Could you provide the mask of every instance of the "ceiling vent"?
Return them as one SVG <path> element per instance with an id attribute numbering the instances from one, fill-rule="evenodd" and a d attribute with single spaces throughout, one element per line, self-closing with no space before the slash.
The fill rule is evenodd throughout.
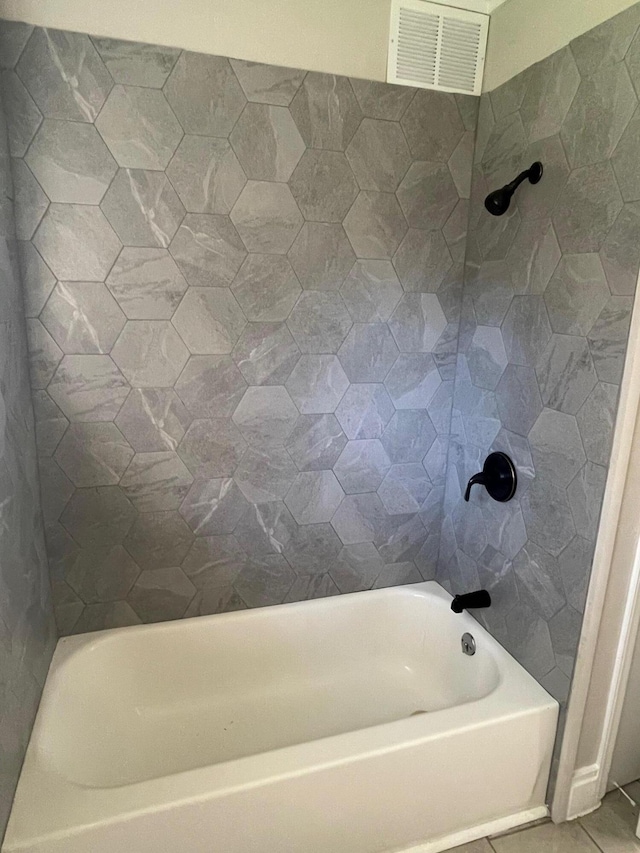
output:
<path id="1" fill-rule="evenodd" d="M 489 15 L 444 6 L 419 0 L 392 0 L 387 82 L 467 94 L 481 94 L 489 21 Z"/>

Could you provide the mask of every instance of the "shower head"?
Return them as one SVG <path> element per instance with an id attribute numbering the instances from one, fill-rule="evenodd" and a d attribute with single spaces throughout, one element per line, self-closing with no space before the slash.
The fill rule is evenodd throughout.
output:
<path id="1" fill-rule="evenodd" d="M 541 162 L 536 162 L 527 170 L 523 172 L 513 181 L 509 184 L 491 193 L 485 200 L 485 207 L 493 216 L 501 216 L 505 214 L 509 208 L 511 200 L 516 190 L 522 182 L 528 179 L 531 184 L 536 184 L 541 180 L 543 173 L 543 166 Z"/>

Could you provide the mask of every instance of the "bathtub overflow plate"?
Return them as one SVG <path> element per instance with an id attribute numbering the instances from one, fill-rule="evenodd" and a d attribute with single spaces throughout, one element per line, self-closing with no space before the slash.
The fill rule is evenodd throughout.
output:
<path id="1" fill-rule="evenodd" d="M 469 633 L 464 633 L 461 639 L 462 652 L 466 655 L 471 656 L 475 655 L 476 651 L 476 643 L 474 637 Z"/>

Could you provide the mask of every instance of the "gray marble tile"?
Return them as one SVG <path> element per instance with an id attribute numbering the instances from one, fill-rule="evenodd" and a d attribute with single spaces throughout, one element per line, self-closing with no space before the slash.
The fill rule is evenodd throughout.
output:
<path id="1" fill-rule="evenodd" d="M 467 232 L 469 217 L 470 205 L 468 199 L 460 199 L 454 210 L 441 230 L 444 237 L 453 261 L 456 263 L 464 263 L 466 251 L 467 236 Z"/>
<path id="2" fill-rule="evenodd" d="M 248 323 L 233 350 L 232 357 L 249 385 L 282 385 L 287 381 L 300 356 L 300 352 L 286 325 L 282 323 Z"/>
<path id="3" fill-rule="evenodd" d="M 402 410 L 394 414 L 383 433 L 382 442 L 393 464 L 408 463 L 417 463 L 422 461 L 431 447 L 436 437 L 436 431 L 426 411 Z"/>
<path id="4" fill-rule="evenodd" d="M 14 196 L 15 233 L 18 240 L 27 240 L 31 239 L 49 206 L 49 200 L 26 164 L 22 159 L 15 159 L 12 164 L 12 169 Z"/>
<path id="5" fill-rule="evenodd" d="M 553 227 L 548 219 L 543 218 L 532 221 L 524 221 L 521 225 L 507 257 L 514 289 L 517 294 L 527 294 L 540 295 L 544 292 L 561 259 L 561 253 Z"/>
<path id="6" fill-rule="evenodd" d="M 507 357 L 501 331 L 497 327 L 483 326 L 478 326 L 471 341 L 467 354 L 467 358 L 471 380 L 475 386 L 489 390 L 495 390 L 507 366 Z"/>
<path id="7" fill-rule="evenodd" d="M 302 291 L 297 278 L 287 258 L 277 255 L 249 254 L 243 263 L 232 285 L 232 290 L 248 320 L 255 322 L 274 322 L 287 320 Z M 314 293 L 311 298 L 322 298 L 321 294 Z"/>
<path id="8" fill-rule="evenodd" d="M 396 409 L 426 409 L 442 383 L 433 357 L 427 353 L 401 354 L 387 375 L 385 384 Z"/>
<path id="9" fill-rule="evenodd" d="M 557 665 L 569 679 L 572 675 L 582 623 L 582 615 L 570 607 L 565 607 L 549 620 L 549 629 Z"/>
<path id="10" fill-rule="evenodd" d="M 528 605 L 547 622 L 566 605 L 564 590 L 560 576 L 557 560 L 533 542 L 528 542 L 525 546 L 515 557 L 513 561 L 513 569 L 518 580 L 518 588 L 521 602 Z"/>
<path id="11" fill-rule="evenodd" d="M 271 502 L 265 504 L 251 505 L 244 514 L 234 530 L 236 538 L 245 551 L 252 556 L 259 556 L 276 553 L 281 555 L 298 525 L 283 502 Z"/>
<path id="12" fill-rule="evenodd" d="M 112 350 L 112 358 L 133 387 L 139 388 L 150 387 L 168 387 L 173 385 L 188 360 L 188 351 L 178 334 L 171 324 L 165 321 L 128 321 Z"/>
<path id="13" fill-rule="evenodd" d="M 537 475 L 561 486 L 567 486 L 586 462 L 586 457 L 575 417 L 549 409 L 544 409 L 529 434 L 529 442 Z"/>
<path id="14" fill-rule="evenodd" d="M 75 490 L 74 486 L 53 458 L 41 458 L 38 462 L 38 470 L 40 478 L 40 491 L 43 517 L 46 525 L 57 522 L 62 512 Z"/>
<path id="15" fill-rule="evenodd" d="M 73 625 L 73 634 L 79 634 L 141 624 L 141 620 L 126 601 L 115 601 L 115 602 L 92 604 L 85 607 L 77 622 Z"/>
<path id="16" fill-rule="evenodd" d="M 632 298 L 628 296 L 614 296 L 610 298 L 588 334 L 589 345 L 597 375 L 600 381 L 616 384 L 621 383 L 632 308 Z"/>
<path id="17" fill-rule="evenodd" d="M 389 121 L 399 121 L 416 93 L 414 89 L 410 87 L 382 83 L 354 78 L 349 79 L 364 116 L 377 119 L 385 119 Z"/>
<path id="18" fill-rule="evenodd" d="M 540 392 L 535 373 L 532 368 L 512 364 L 508 364 L 496 389 L 496 399 L 500 419 L 505 428 L 521 436 L 527 436 L 537 419 L 543 407 Z"/>
<path id="19" fill-rule="evenodd" d="M 640 129 L 640 109 L 637 109 L 621 138 L 611 161 L 624 201 L 632 201 L 640 199 L 640 177 L 636 168 L 636 143 Z"/>
<path id="20" fill-rule="evenodd" d="M 432 489 L 432 484 L 423 466 L 417 463 L 405 463 L 391 466 L 378 490 L 379 495 L 389 515 L 397 515 L 419 511 Z"/>
<path id="21" fill-rule="evenodd" d="M 437 292 L 452 267 L 453 261 L 443 232 L 421 230 L 417 228 L 410 228 L 392 259 L 405 291 Z M 423 224 L 428 224 L 429 220 L 425 217 Z"/>
<path id="22" fill-rule="evenodd" d="M 309 72 L 291 103 L 291 113 L 308 148 L 321 148 L 344 152 L 360 123 L 362 113 L 348 78 L 314 72 Z"/>
<path id="23" fill-rule="evenodd" d="M 247 254 L 239 235 L 229 218 L 225 216 L 186 214 L 170 245 L 170 252 L 190 285 L 202 287 L 225 287 L 231 284 Z"/>
<path id="24" fill-rule="evenodd" d="M 128 319 L 137 320 L 170 320 L 187 288 L 187 283 L 170 254 L 164 249 L 142 248 L 123 248 L 106 281 L 107 286 Z"/>
<path id="25" fill-rule="evenodd" d="M 548 313 L 549 303 L 546 292 L 544 300 L 541 296 L 514 296 L 502 326 L 502 333 L 507 354 L 511 363 L 535 367 L 551 338 L 552 331 L 549 321 Z"/>
<path id="26" fill-rule="evenodd" d="M 589 77 L 602 69 L 616 64 L 622 61 L 625 57 L 640 23 L 639 9 L 634 6 L 613 17 L 571 42 L 571 50 L 582 77 Z"/>
<path id="27" fill-rule="evenodd" d="M 161 91 L 135 86 L 114 86 L 96 121 L 97 128 L 119 166 L 127 168 L 161 170 L 167 167 L 183 135 L 182 129 Z"/>
<path id="28" fill-rule="evenodd" d="M 335 412 L 338 405 L 349 385 L 349 380 L 340 362 L 336 356 L 328 355 L 302 355 L 286 383 L 286 387 L 301 414 L 318 414 Z"/>
<path id="29" fill-rule="evenodd" d="M 59 282 L 55 288 L 40 316 L 42 322 L 64 353 L 71 354 L 94 353 L 109 353 L 126 322 L 126 318 L 105 286 L 96 282 L 81 283 L 73 282 Z"/>
<path id="30" fill-rule="evenodd" d="M 277 181 L 288 181 L 305 150 L 305 145 L 287 107 L 250 103 L 244 109 L 229 138 L 234 150 L 247 177 L 254 180 Z"/>
<path id="31" fill-rule="evenodd" d="M 592 542 L 576 536 L 562 552 L 558 558 L 558 563 L 567 601 L 577 612 L 584 613 L 589 579 L 592 562 L 594 546 Z"/>
<path id="32" fill-rule="evenodd" d="M 233 415 L 233 420 L 249 444 L 258 448 L 265 449 L 284 444 L 294 427 L 299 413 L 284 386 L 261 386 L 247 388 Z"/>
<path id="33" fill-rule="evenodd" d="M 247 178 L 229 142 L 223 139 L 187 135 L 183 137 L 166 171 L 167 175 L 177 192 L 186 210 L 193 213 L 229 214 L 246 183 Z"/>
<path id="34" fill-rule="evenodd" d="M 443 227 L 460 199 L 448 167 L 438 163 L 415 161 L 408 170 L 397 190 L 397 197 L 409 225 L 417 229 L 428 225 L 431 229 Z"/>
<path id="35" fill-rule="evenodd" d="M 121 169 L 114 179 L 101 204 L 101 209 L 118 235 L 123 244 L 130 246 L 157 247 L 167 248 L 180 224 L 184 216 L 184 208 L 171 184 L 163 173 L 139 169 Z"/>
<path id="36" fill-rule="evenodd" d="M 526 136 L 520 113 L 517 111 L 497 120 L 488 139 L 482 160 L 482 169 L 486 180 L 491 188 L 498 188 L 509 182 L 518 171 L 522 155 L 527 146 Z"/>
<path id="37" fill-rule="evenodd" d="M 418 514 L 398 515 L 391 516 L 387 514 L 378 527 L 374 542 L 385 563 L 400 563 L 416 559 L 427 538 L 427 533 Z"/>
<path id="38" fill-rule="evenodd" d="M 2 68 L 14 68 L 30 36 L 34 29 L 32 25 L 16 21 L 3 20 L 0 30 L 0 51 L 1 57 L 0 64 Z"/>
<path id="39" fill-rule="evenodd" d="M 384 381 L 387 375 L 398 357 L 398 349 L 387 324 L 354 324 L 338 352 L 340 362 L 351 382 L 373 383 Z"/>
<path id="40" fill-rule="evenodd" d="M 523 72 L 518 74 L 492 91 L 489 96 L 495 118 L 499 120 L 519 110 L 522 105 L 529 81 L 530 73 L 528 69 Z"/>
<path id="41" fill-rule="evenodd" d="M 350 439 L 373 439 L 380 438 L 395 410 L 392 402 L 383 384 L 356 384 L 350 385 L 336 410 L 336 416 L 345 432 Z"/>
<path id="42" fill-rule="evenodd" d="M 61 517 L 62 525 L 80 546 L 87 549 L 100 549 L 112 547 L 123 542 L 138 515 L 133 507 L 119 487 L 110 486 L 77 490 L 66 507 Z"/>
<path id="43" fill-rule="evenodd" d="M 598 252 L 602 247 L 607 235 L 622 208 L 623 203 L 610 162 L 604 162 L 574 170 L 569 177 L 566 187 L 556 207 L 553 217 L 553 223 L 562 251 L 566 253 L 575 253 Z"/>
<path id="44" fill-rule="evenodd" d="M 485 262 L 475 269 L 467 269 L 465 285 L 465 293 L 470 297 L 473 310 L 472 320 L 485 325 L 501 325 L 510 306 L 514 295 L 513 286 L 508 265 L 503 261 Z"/>
<path id="45" fill-rule="evenodd" d="M 162 88 L 180 53 L 178 49 L 115 39 L 94 37 L 92 40 L 105 65 L 116 83 L 153 88 Z"/>
<path id="46" fill-rule="evenodd" d="M 303 289 L 330 291 L 338 290 L 352 268 L 356 259 L 345 232 L 341 225 L 315 222 L 305 222 L 288 254 L 289 259 Z"/>
<path id="47" fill-rule="evenodd" d="M 411 163 L 411 155 L 402 130 L 399 125 L 393 122 L 364 118 L 346 150 L 346 154 L 360 189 L 394 193 Z"/>
<path id="48" fill-rule="evenodd" d="M 177 454 L 171 451 L 136 453 L 120 480 L 120 486 L 135 508 L 140 512 L 154 512 L 168 510 L 177 510 L 186 496 L 193 481 L 193 477 Z"/>
<path id="49" fill-rule="evenodd" d="M 587 456 L 590 461 L 607 467 L 611 450 L 619 390 L 617 385 L 599 382 L 594 388 L 576 415 L 580 432 Z"/>
<path id="50" fill-rule="evenodd" d="M 184 572 L 197 589 L 202 590 L 209 586 L 223 586 L 233 583 L 242 569 L 249 563 L 249 557 L 239 544 L 235 536 L 228 535 L 201 536 L 197 538 L 187 556 L 181 564 Z"/>
<path id="51" fill-rule="evenodd" d="M 48 387 L 48 392 L 70 421 L 84 422 L 113 420 L 117 415 L 129 392 L 129 387 L 125 378 L 108 355 L 68 355 L 63 358 Z"/>
<path id="52" fill-rule="evenodd" d="M 576 414 L 596 384 L 597 378 L 593 362 L 586 339 L 581 337 L 554 334 L 536 367 L 536 372 L 543 402 L 548 407 L 572 414 Z"/>
<path id="53" fill-rule="evenodd" d="M 340 295 L 317 291 L 304 291 L 300 296 L 287 321 L 287 325 L 302 353 L 337 353 L 353 324 L 349 313 Z"/>
<path id="54" fill-rule="evenodd" d="M 330 524 L 325 523 L 296 526 L 284 547 L 284 556 L 298 574 L 322 577 L 333 565 L 343 545 Z"/>
<path id="55" fill-rule="evenodd" d="M 143 388 L 132 390 L 117 415 L 115 423 L 136 452 L 168 451 L 176 449 L 192 420 L 191 416 L 173 389 L 163 388 Z"/>
<path id="56" fill-rule="evenodd" d="M 243 601 L 250 607 L 257 607 L 282 603 L 296 579 L 296 575 L 282 556 L 275 554 L 254 558 L 239 574 L 234 586 Z"/>
<path id="57" fill-rule="evenodd" d="M 233 422 L 225 419 L 196 419 L 191 423 L 178 447 L 178 453 L 191 472 L 199 478 L 215 478 L 232 476 L 247 448 L 246 442 Z"/>
<path id="58" fill-rule="evenodd" d="M 400 562 L 402 563 L 389 564 L 385 566 L 374 583 L 373 588 L 376 589 L 421 582 L 422 578 L 413 562 Z"/>
<path id="59" fill-rule="evenodd" d="M 29 318 L 37 317 L 43 308 L 56 283 L 56 279 L 42 259 L 32 242 L 28 241 L 18 241 L 18 252 L 22 276 L 25 307 L 25 315 Z"/>
<path id="60" fill-rule="evenodd" d="M 410 293 L 403 296 L 389 321 L 389 326 L 400 352 L 432 352 L 446 327 L 447 322 L 439 302 L 437 296 L 431 293 Z"/>
<path id="61" fill-rule="evenodd" d="M 177 511 L 161 511 L 157 512 L 147 512 L 139 514 L 133 526 L 122 543 L 141 569 L 151 570 L 179 565 L 187 555 L 194 541 L 194 535 Z"/>
<path id="62" fill-rule="evenodd" d="M 231 612 L 248 609 L 232 585 L 227 584 L 222 586 L 212 584 L 197 592 L 185 614 L 185 618 L 209 615 L 224 612 Z"/>
<path id="63" fill-rule="evenodd" d="M 45 390 L 35 390 L 32 394 L 32 399 L 35 421 L 36 443 L 38 454 L 45 457 L 53 454 L 66 430 L 69 422 L 61 410 Z"/>
<path id="64" fill-rule="evenodd" d="M 28 319 L 26 329 L 29 352 L 29 369 L 32 388 L 37 390 L 46 388 L 54 374 L 63 356 L 62 352 L 40 321 L 36 319 Z"/>
<path id="65" fill-rule="evenodd" d="M 227 59 L 185 51 L 180 56 L 164 87 L 164 94 L 186 133 L 207 136 L 224 137 L 228 136 L 246 104 L 246 100 L 241 87 Z"/>
<path id="66" fill-rule="evenodd" d="M 101 211 L 95 207 L 83 205 L 69 205 L 51 204 L 34 238 L 34 244 L 53 273 L 60 279 L 72 281 L 104 281 L 121 248 L 120 242 Z"/>
<path id="67" fill-rule="evenodd" d="M 113 85 L 112 78 L 87 35 L 48 29 L 36 28 L 22 53 L 16 68 L 18 74 L 45 117 L 83 122 L 95 121 Z"/>
<path id="68" fill-rule="evenodd" d="M 370 542 L 374 542 L 386 516 L 384 507 L 377 494 L 369 493 L 365 494 L 351 495 L 346 496 L 335 513 L 331 523 L 344 545 L 353 545 Z"/>
<path id="69" fill-rule="evenodd" d="M 143 571 L 137 580 L 128 596 L 128 601 L 134 610 L 143 622 L 156 622 L 182 618 L 185 614 L 186 609 L 196 594 L 195 588 L 179 567 L 167 567 Z"/>
<path id="70" fill-rule="evenodd" d="M 125 599 L 140 574 L 140 568 L 120 544 L 105 553 L 97 554 L 90 550 L 82 550 L 66 576 L 67 582 L 85 604 L 105 603 Z"/>
<path id="71" fill-rule="evenodd" d="M 341 289 L 342 297 L 353 320 L 359 323 L 383 323 L 389 320 L 403 293 L 402 286 L 399 281 L 393 266 L 389 261 L 377 260 L 359 260 L 354 264 Z"/>
<path id="72" fill-rule="evenodd" d="M 235 472 L 234 478 L 241 491 L 250 503 L 260 504 L 284 499 L 297 474 L 298 470 L 291 457 L 284 448 L 271 447 L 265 450 L 250 448 L 244 456 Z"/>
<path id="73" fill-rule="evenodd" d="M 542 547 L 553 556 L 558 556 L 571 541 L 575 534 L 575 528 L 565 489 L 556 485 L 536 478 L 522 498 L 522 509 L 529 538 Z"/>
<path id="74" fill-rule="evenodd" d="M 595 541 L 606 481 L 607 471 L 605 467 L 587 462 L 574 478 L 567 488 L 569 503 L 578 535 L 589 541 Z"/>
<path id="75" fill-rule="evenodd" d="M 547 622 L 526 604 L 518 604 L 506 615 L 505 620 L 512 652 L 518 661 L 536 678 L 540 678 L 548 673 L 556 665 Z M 503 847 L 502 839 L 497 839 L 499 849 L 508 849 Z"/>
<path id="76" fill-rule="evenodd" d="M 299 575 L 296 579 L 284 601 L 285 602 L 294 602 L 327 597 L 340 594 L 339 590 L 328 573 L 320 575 Z"/>
<path id="77" fill-rule="evenodd" d="M 609 299 L 610 293 L 602 265 L 598 256 L 594 254 L 583 254 L 579 255 L 564 255 L 544 294 L 544 299 L 553 331 L 564 335 L 586 335 L 590 330 Z"/>
<path id="78" fill-rule="evenodd" d="M 84 204 L 99 204 L 117 170 L 117 165 L 93 125 L 82 125 L 76 122 L 58 121 L 46 119 L 40 127 L 27 153 L 26 162 L 51 201 Z"/>
<path id="79" fill-rule="evenodd" d="M 245 95 L 250 102 L 264 103 L 282 106 L 288 106 L 305 78 L 306 71 L 242 60 L 230 59 L 231 65 L 241 85 Z"/>
<path id="80" fill-rule="evenodd" d="M 634 295 L 640 266 L 640 204 L 632 203 L 624 206 L 607 237 L 602 248 L 600 255 L 609 286 L 613 294 L 626 295 Z"/>
<path id="81" fill-rule="evenodd" d="M 471 132 L 467 132 L 459 143 L 448 162 L 448 166 L 461 199 L 469 199 L 471 194 L 473 158 L 475 143 L 475 133 Z"/>
<path id="82" fill-rule="evenodd" d="M 231 218 L 248 252 L 263 252 L 275 254 L 285 254 L 291 247 L 303 223 L 302 216 L 288 186 L 283 184 L 260 181 L 249 181 L 243 190 L 231 213 Z"/>
<path id="83" fill-rule="evenodd" d="M 330 574 L 341 593 L 348 593 L 370 589 L 384 568 L 384 564 L 374 545 L 370 542 L 360 544 L 344 546 L 330 568 Z"/>
<path id="84" fill-rule="evenodd" d="M 333 414 L 312 414 L 299 417 L 293 430 L 286 441 L 285 446 L 294 463 L 300 471 L 324 470 L 333 468 L 347 442 L 347 437 L 343 432 L 340 424 Z"/>
<path id="85" fill-rule="evenodd" d="M 228 356 L 191 356 L 174 387 L 177 393 L 191 415 L 196 418 L 219 417 L 231 417 L 247 387 L 245 380 L 232 359 Z"/>
<path id="86" fill-rule="evenodd" d="M 361 191 L 344 220 L 344 228 L 356 254 L 359 258 L 389 259 L 393 256 L 405 235 L 407 230 L 406 220 L 395 196 L 387 193 L 377 193 L 370 191 Z"/>
<path id="87" fill-rule="evenodd" d="M 544 163 L 544 181 L 537 185 L 523 185 L 517 197 L 517 205 L 523 220 L 527 222 L 550 217 L 564 190 L 570 171 L 563 145 L 560 136 L 557 134 L 530 144 L 524 153 L 521 162 L 522 168 L 528 168 L 534 162 L 539 161 Z"/>
<path id="88" fill-rule="evenodd" d="M 55 458 L 63 471 L 77 487 L 109 486 L 118 484 L 133 456 L 133 451 L 115 425 L 111 423 L 72 423 L 69 427 L 57 448 Z"/>
<path id="89" fill-rule="evenodd" d="M 180 513 L 196 536 L 215 536 L 232 533 L 246 513 L 251 512 L 248 503 L 235 482 L 230 478 L 203 479 L 204 472 L 198 472 L 199 479 L 195 480 L 180 508 Z M 184 565 L 191 570 L 193 566 L 193 560 L 187 560 Z M 193 574 L 190 570 L 188 575 L 193 579 Z M 238 549 L 234 547 L 234 555 Z M 225 549 L 220 552 L 224 555 Z M 196 586 L 200 585 L 194 580 Z"/>
<path id="90" fill-rule="evenodd" d="M 223 288 L 190 287 L 184 297 L 173 318 L 172 322 L 192 354 L 226 354 L 231 352 L 246 324 L 246 319 L 232 293 Z"/>
<path id="91" fill-rule="evenodd" d="M 565 47 L 533 67 L 530 72 L 528 85 L 520 110 L 524 128 L 531 143 L 551 136 L 559 132 L 580 84 L 580 75 L 569 47 Z"/>
<path id="92" fill-rule="evenodd" d="M 635 92 L 624 62 L 602 69 L 582 81 L 568 113 L 561 132 L 561 136 L 570 165 L 574 168 L 600 162 L 611 157 L 638 104 Z"/>
<path id="93" fill-rule="evenodd" d="M 423 89 L 419 89 L 401 119 L 401 124 L 408 141 L 411 152 L 415 158 L 446 163 L 455 149 L 465 131 L 465 127 L 454 95 Z"/>
<path id="94" fill-rule="evenodd" d="M 331 223 L 341 223 L 358 195 L 358 186 L 346 156 L 339 152 L 307 149 L 291 175 L 290 188 L 301 212 L 306 220 Z"/>
<path id="95" fill-rule="evenodd" d="M 22 157 L 26 152 L 35 134 L 43 119 L 42 114 L 17 74 L 12 71 L 3 71 L 1 76 L 3 100 L 9 117 L 8 136 L 9 147 L 11 155 L 15 157 Z"/>
<path id="96" fill-rule="evenodd" d="M 381 485 L 391 465 L 389 458 L 382 444 L 376 439 L 349 441 L 332 469 L 346 494 L 354 494 L 376 491 Z"/>

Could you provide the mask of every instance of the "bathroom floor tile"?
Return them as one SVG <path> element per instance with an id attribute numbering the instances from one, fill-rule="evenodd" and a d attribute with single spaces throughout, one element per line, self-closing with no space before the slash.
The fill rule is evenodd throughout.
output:
<path id="1" fill-rule="evenodd" d="M 639 810 L 638 806 L 633 806 L 620 791 L 614 791 L 606 796 L 601 807 L 591 814 L 581 818 L 579 822 L 604 853 L 640 853 L 640 840 L 635 835 Z M 638 794 L 638 784 L 634 783 L 635 789 L 631 786 L 632 794 Z"/>
<path id="2" fill-rule="evenodd" d="M 549 823 L 509 835 L 492 839 L 491 844 L 496 853 L 598 853 L 598 848 L 585 831 L 577 822 L 573 822 L 560 825 Z"/>

